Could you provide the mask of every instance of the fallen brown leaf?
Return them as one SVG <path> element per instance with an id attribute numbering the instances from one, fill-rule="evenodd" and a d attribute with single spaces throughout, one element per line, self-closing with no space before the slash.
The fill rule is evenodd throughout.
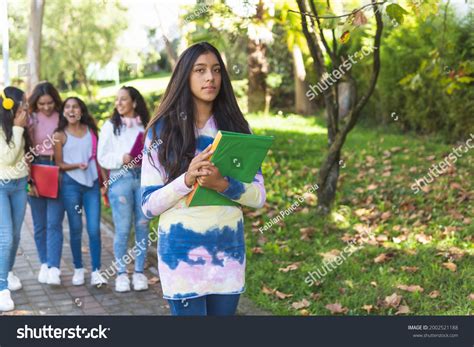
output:
<path id="1" fill-rule="evenodd" d="M 413 273 L 417 272 L 419 269 L 418 267 L 414 266 L 402 266 L 401 269 L 406 272 Z"/>
<path id="2" fill-rule="evenodd" d="M 389 307 L 398 308 L 398 307 L 400 304 L 402 297 L 402 296 L 395 293 L 392 294 L 392 295 L 385 297 L 384 302 L 387 307 Z"/>
<path id="3" fill-rule="evenodd" d="M 383 253 L 380 254 L 380 255 L 375 258 L 374 259 L 374 263 L 383 263 L 391 259 L 392 257 L 391 255 Z"/>
<path id="4" fill-rule="evenodd" d="M 293 302 L 291 306 L 295 309 L 297 310 L 309 307 L 310 306 L 310 302 L 306 299 L 302 299 L 302 300 L 297 302 Z"/>
<path id="5" fill-rule="evenodd" d="M 281 292 L 277 290 L 276 289 L 274 293 L 279 299 L 283 300 L 293 296 L 293 294 L 288 294 Z"/>
<path id="6" fill-rule="evenodd" d="M 339 303 L 336 303 L 332 304 L 328 304 L 324 307 L 327 308 L 331 313 L 332 314 L 344 314 L 348 312 L 348 308 L 342 307 L 343 306 Z"/>
<path id="7" fill-rule="evenodd" d="M 404 285 L 398 285 L 397 288 L 405 291 L 412 292 L 423 292 L 424 290 L 421 286 L 417 285 L 408 285 L 410 286 Z"/>
<path id="8" fill-rule="evenodd" d="M 301 236 L 300 239 L 304 241 L 310 241 L 311 237 L 314 233 L 315 232 L 315 228 L 313 227 L 303 227 L 305 228 L 300 228 L 300 232 Z"/>
<path id="9" fill-rule="evenodd" d="M 452 272 L 456 272 L 457 270 L 457 265 L 454 263 L 450 262 L 446 262 L 446 263 L 441 264 L 446 268 Z"/>
<path id="10" fill-rule="evenodd" d="M 367 311 L 367 313 L 370 313 L 373 308 L 373 305 L 363 305 L 362 308 L 363 309 Z"/>
<path id="11" fill-rule="evenodd" d="M 337 249 L 333 249 L 327 252 L 319 253 L 323 258 L 324 261 L 331 262 L 337 258 L 337 256 L 339 256 L 341 252 Z"/>
<path id="12" fill-rule="evenodd" d="M 410 310 L 408 306 L 404 305 L 400 306 L 398 310 L 395 314 L 395 315 L 406 314 L 410 313 Z"/>
<path id="13" fill-rule="evenodd" d="M 255 254 L 264 254 L 264 252 L 262 248 L 260 247 L 253 247 L 251 250 L 252 253 Z"/>
<path id="14" fill-rule="evenodd" d="M 279 268 L 278 271 L 286 273 L 290 271 L 293 271 L 298 269 L 301 262 L 297 262 L 293 263 L 284 268 Z"/>
<path id="15" fill-rule="evenodd" d="M 439 291 L 435 290 L 431 292 L 430 292 L 428 296 L 431 298 L 435 298 L 439 297 L 440 293 Z"/>

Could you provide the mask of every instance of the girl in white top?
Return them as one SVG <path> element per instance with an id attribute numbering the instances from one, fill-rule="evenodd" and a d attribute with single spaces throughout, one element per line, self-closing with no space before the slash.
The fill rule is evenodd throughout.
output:
<path id="1" fill-rule="evenodd" d="M 141 208 L 141 194 L 140 190 L 141 172 L 141 160 L 132 157 L 130 153 L 137 139 L 141 139 L 149 119 L 149 113 L 145 101 L 137 89 L 129 86 L 124 86 L 118 92 L 113 115 L 110 120 L 106 121 L 101 130 L 98 148 L 98 160 L 100 165 L 110 171 L 109 179 L 106 183 L 115 227 L 114 248 L 115 260 L 113 266 L 107 270 L 106 277 L 113 276 L 116 272 L 115 291 L 120 292 L 130 291 L 130 281 L 126 272 L 128 264 L 135 260 L 135 270 L 133 276 L 133 289 L 138 291 L 148 289 L 148 281 L 144 274 L 144 268 L 148 243 L 149 221 L 144 215 Z M 128 239 L 132 225 L 132 219 L 135 223 L 135 245 L 132 252 L 127 252 Z"/>

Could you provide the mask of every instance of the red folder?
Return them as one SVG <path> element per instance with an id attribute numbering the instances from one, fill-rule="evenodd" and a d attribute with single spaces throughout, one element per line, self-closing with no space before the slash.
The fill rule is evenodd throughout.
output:
<path id="1" fill-rule="evenodd" d="M 59 172 L 59 166 L 54 166 L 38 164 L 31 164 L 31 176 L 39 196 L 44 197 L 56 199 L 58 196 Z"/>
<path id="2" fill-rule="evenodd" d="M 137 136 L 133 146 L 129 154 L 133 157 L 133 159 L 137 158 L 136 162 L 138 167 L 139 166 L 140 166 L 142 162 L 142 158 L 143 154 L 142 154 L 144 146 L 144 133 L 140 132 Z"/>

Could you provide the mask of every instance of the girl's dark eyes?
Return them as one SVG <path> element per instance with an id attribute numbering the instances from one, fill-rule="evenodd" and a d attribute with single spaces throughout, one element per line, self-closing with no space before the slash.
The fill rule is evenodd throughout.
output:
<path id="1" fill-rule="evenodd" d="M 201 73 L 205 71 L 205 69 L 198 69 L 194 71 L 197 72 Z M 215 70 L 214 68 L 214 72 L 220 73 L 221 71 L 221 69 L 220 68 L 216 68 Z"/>

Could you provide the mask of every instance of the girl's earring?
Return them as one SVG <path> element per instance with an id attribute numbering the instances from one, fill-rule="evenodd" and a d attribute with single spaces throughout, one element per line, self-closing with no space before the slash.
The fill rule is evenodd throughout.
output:
<path id="1" fill-rule="evenodd" d="M 136 104 L 135 102 L 133 105 L 134 110 L 135 109 L 137 105 Z"/>

